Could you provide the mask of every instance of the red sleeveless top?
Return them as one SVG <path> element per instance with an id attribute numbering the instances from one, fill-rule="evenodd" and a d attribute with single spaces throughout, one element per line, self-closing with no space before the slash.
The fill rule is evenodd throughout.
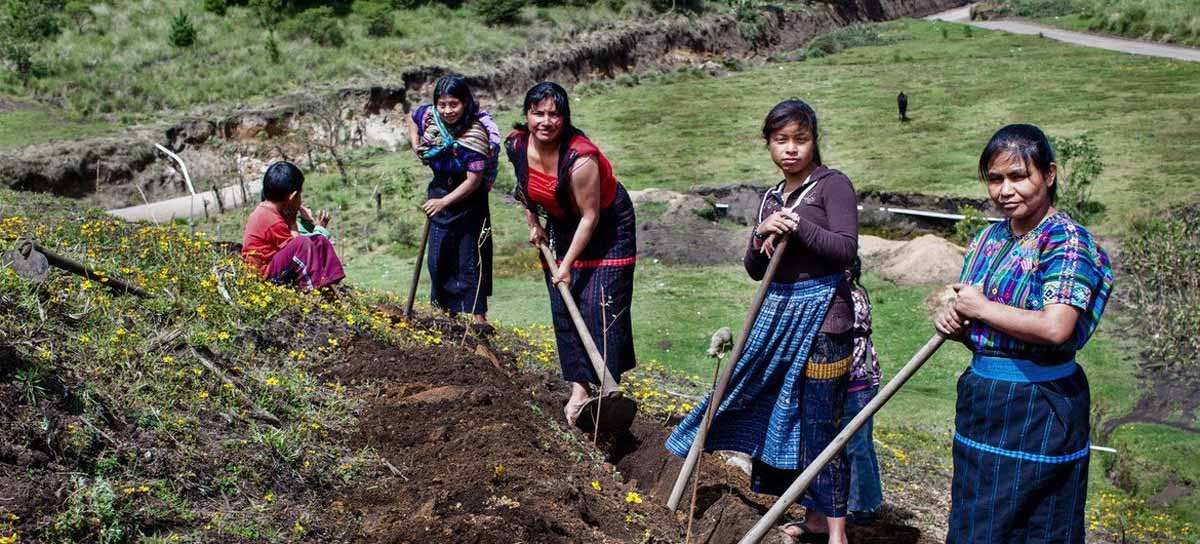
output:
<path id="1" fill-rule="evenodd" d="M 601 192 L 601 209 L 609 208 L 615 200 L 617 192 L 617 181 L 613 174 L 611 163 L 591 141 L 582 136 L 575 136 L 569 146 L 572 155 L 579 159 L 590 156 L 595 160 L 599 169 Z M 559 219 L 568 217 L 568 211 L 562 208 L 556 197 L 559 184 L 558 176 L 544 173 L 529 165 L 528 170 L 528 198 L 541 206 L 550 214 Z M 571 209 L 570 214 L 578 214 L 577 210 Z"/>

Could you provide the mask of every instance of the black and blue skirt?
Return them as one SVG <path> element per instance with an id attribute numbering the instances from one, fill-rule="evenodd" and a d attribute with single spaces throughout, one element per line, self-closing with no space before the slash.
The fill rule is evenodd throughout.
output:
<path id="1" fill-rule="evenodd" d="M 1084 511 L 1089 460 L 1090 396 L 1088 383 L 1082 368 L 1073 361 L 1056 365 L 1042 365 L 1031 361 L 976 355 L 970 368 L 959 377 L 953 462 L 952 505 L 946 542 L 950 544 L 967 543 L 1084 543 Z"/>
<path id="2" fill-rule="evenodd" d="M 594 342 L 604 358 L 613 379 L 618 382 L 623 373 L 636 367 L 631 314 L 636 256 L 636 220 L 632 202 L 625 188 L 618 184 L 616 196 L 612 205 L 601 211 L 598 224 L 588 244 L 573 265 L 571 272 L 570 291 Z M 601 384 L 591 363 L 584 346 L 558 290 L 551 282 L 548 267 L 544 266 L 559 359 L 564 380 L 571 382 Z M 552 249 L 559 264 L 569 248 L 578 225 L 578 219 L 564 220 L 550 216 L 547 223 Z"/>

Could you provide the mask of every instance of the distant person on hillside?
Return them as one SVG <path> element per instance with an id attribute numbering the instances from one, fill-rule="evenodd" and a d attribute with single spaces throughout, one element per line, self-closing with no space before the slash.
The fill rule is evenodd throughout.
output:
<path id="1" fill-rule="evenodd" d="M 419 159 L 433 171 L 433 178 L 427 188 L 427 200 L 421 207 L 430 220 L 427 263 L 431 284 L 431 303 L 454 316 L 464 312 L 472 314 L 477 328 L 484 332 L 492 331 L 486 317 L 488 297 L 492 294 L 492 269 L 493 251 L 488 194 L 498 170 L 499 130 L 488 113 L 479 109 L 466 80 L 461 76 L 451 75 L 440 78 L 435 84 L 432 103 L 419 106 L 413 112 L 409 129 L 410 142 Z"/>
<path id="2" fill-rule="evenodd" d="M 907 116 L 908 102 L 908 98 L 904 92 L 900 92 L 897 97 L 897 103 L 899 115 L 899 120 L 902 122 L 906 122 L 909 120 Z"/>
<path id="3" fill-rule="evenodd" d="M 1074 358 L 1096 329 L 1112 289 L 1113 275 L 1109 258 L 1086 229 L 1053 206 L 1059 181 L 1054 152 L 1045 134 L 1033 125 L 1009 125 L 995 133 L 979 158 L 978 173 L 995 205 L 1007 219 L 983 228 L 968 246 L 954 304 L 943 310 L 934 323 L 939 333 L 963 342 L 973 353 L 970 368 L 959 377 L 953 453 L 954 469 L 947 543 L 1002 542 L 1085 542 L 1084 518 L 1090 442 L 1090 389 L 1083 370 Z"/>
<path id="4" fill-rule="evenodd" d="M 857 255 L 857 199 L 849 177 L 822 164 L 817 115 L 804 101 L 793 99 L 781 102 L 768 113 L 761 130 L 769 155 L 784 177 L 764 194 L 743 263 L 751 278 L 761 281 L 783 236 L 788 242 L 740 358 L 733 369 L 727 395 L 718 406 L 705 446 L 706 451 L 729 450 L 745 453 L 752 458 L 751 486 L 755 492 L 781 495 L 840 431 L 853 353 L 854 305 L 848 271 Z M 827 533 L 832 544 L 845 544 L 850 471 L 845 454 L 839 453 L 821 470 L 801 500 L 806 509 L 806 519 L 785 524 L 783 531 L 794 537 L 807 533 Z M 680 422 L 666 443 L 667 450 L 683 458 L 687 456 L 710 402 L 707 398 Z"/>
<path id="5" fill-rule="evenodd" d="M 257 269 L 263 278 L 280 284 L 293 285 L 305 290 L 320 289 L 338 283 L 345 275 L 341 264 L 328 237 L 327 226 L 331 217 L 323 211 L 314 216 L 301 200 L 304 176 L 298 167 L 288 161 L 279 161 L 270 165 L 264 175 L 262 190 L 262 202 L 252 211 L 245 225 L 242 252 L 243 259 Z"/>
<path id="6" fill-rule="evenodd" d="M 524 120 L 506 137 L 505 148 L 518 180 L 514 195 L 525 207 L 531 245 L 548 244 L 557 261 L 558 274 L 551 277 L 547 266 L 545 275 L 563 378 L 572 384 L 572 391 L 564 410 L 566 418 L 573 425 L 590 399 L 590 384 L 602 384 L 586 352 L 556 285 L 567 284 L 596 346 L 605 357 L 609 374 L 619 383 L 621 374 L 635 367 L 631 312 L 636 251 L 636 223 L 633 205 L 625 188 L 619 183 L 607 158 L 572 122 L 569 100 L 565 90 L 555 83 L 542 82 L 528 90 L 523 103 Z"/>
<path id="7" fill-rule="evenodd" d="M 847 391 L 847 397 L 840 427 L 845 427 L 878 393 L 881 375 L 878 356 L 871 340 L 872 326 L 872 307 L 868 293 L 861 281 L 862 266 L 861 259 L 856 256 L 848 274 L 852 288 L 851 292 L 854 306 L 854 323 L 852 328 L 854 339 L 853 359 Z M 850 485 L 848 499 L 848 508 L 852 521 L 867 523 L 873 520 L 875 513 L 882 504 L 881 476 L 873 441 L 873 419 L 868 419 L 864 426 L 852 436 L 845 450 L 850 466 Z"/>

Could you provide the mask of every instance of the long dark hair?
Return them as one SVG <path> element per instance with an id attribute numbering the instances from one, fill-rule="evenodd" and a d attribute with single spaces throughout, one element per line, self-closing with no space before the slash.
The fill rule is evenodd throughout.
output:
<path id="1" fill-rule="evenodd" d="M 532 107 L 547 99 L 552 100 L 558 113 L 563 116 L 563 125 L 559 135 L 559 152 L 560 160 L 566 153 L 571 141 L 576 135 L 585 136 L 584 132 L 573 125 L 571 116 L 570 103 L 566 90 L 555 82 L 541 82 L 530 88 L 527 92 L 523 101 L 522 116 L 526 116 Z M 531 132 L 527 123 L 522 121 L 515 124 L 514 128 L 526 132 Z"/>
<path id="2" fill-rule="evenodd" d="M 1055 160 L 1055 153 L 1048 138 L 1038 126 L 1027 124 L 1011 124 L 1002 128 L 993 135 L 980 156 L 978 167 L 979 180 L 986 182 L 990 166 L 995 157 L 1003 153 L 1013 153 L 1021 158 L 1027 170 L 1032 166 L 1036 167 L 1043 176 L 1049 176 L 1051 167 Z M 1049 190 L 1050 202 L 1055 204 L 1058 184 L 1055 179 Z"/>
<path id="3" fill-rule="evenodd" d="M 436 112 L 437 101 L 440 97 L 449 96 L 456 98 L 464 104 L 464 112 L 457 122 L 447 127 L 455 136 L 460 134 L 475 122 L 479 109 L 478 105 L 474 98 L 467 80 L 462 75 L 448 75 L 440 78 L 436 81 L 433 94 L 433 106 Z"/>
<path id="4" fill-rule="evenodd" d="M 823 165 L 819 145 L 818 118 L 812 107 L 802 100 L 796 98 L 792 98 L 779 103 L 771 109 L 763 123 L 762 134 L 764 140 L 769 142 L 771 135 L 794 122 L 799 124 L 802 129 L 807 128 L 813 137 L 814 153 L 813 163 L 819 166 Z"/>

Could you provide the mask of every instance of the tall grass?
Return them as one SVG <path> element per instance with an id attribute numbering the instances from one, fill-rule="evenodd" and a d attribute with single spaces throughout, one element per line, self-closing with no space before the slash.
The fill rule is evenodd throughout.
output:
<path id="1" fill-rule="evenodd" d="M 1200 3 L 1193 0 L 1007 0 L 1004 6 L 1010 14 L 1024 17 L 1039 18 L 1051 18 L 1070 16 L 1074 20 L 1066 22 L 1070 26 L 1079 26 L 1089 30 L 1106 32 L 1136 38 L 1175 43 L 1192 46 L 1200 45 Z"/>
<path id="2" fill-rule="evenodd" d="M 59 105 L 76 116 L 108 115 L 127 123 L 216 103 L 243 103 L 326 85 L 360 82 L 397 82 L 401 70 L 429 63 L 466 72 L 484 68 L 487 62 L 515 50 L 604 25 L 623 16 L 604 6 L 589 8 L 566 6 L 536 8 L 527 8 L 514 26 L 487 26 L 468 8 L 451 9 L 438 3 L 396 12 L 394 32 L 384 36 L 370 36 L 371 14 L 353 11 L 338 15 L 346 43 L 340 47 L 323 46 L 305 38 L 285 39 L 276 33 L 280 62 L 274 63 L 267 51 L 268 34 L 248 7 L 230 6 L 223 17 L 203 10 L 199 3 L 186 0 L 136 0 L 91 5 L 92 20 L 76 25 L 65 25 L 57 39 L 42 46 L 36 57 L 46 65 L 49 73 L 24 84 L 9 70 L 0 71 L 0 94 L 31 97 Z M 173 48 L 168 40 L 172 20 L 182 9 L 197 29 L 196 43 L 190 48 Z"/>

